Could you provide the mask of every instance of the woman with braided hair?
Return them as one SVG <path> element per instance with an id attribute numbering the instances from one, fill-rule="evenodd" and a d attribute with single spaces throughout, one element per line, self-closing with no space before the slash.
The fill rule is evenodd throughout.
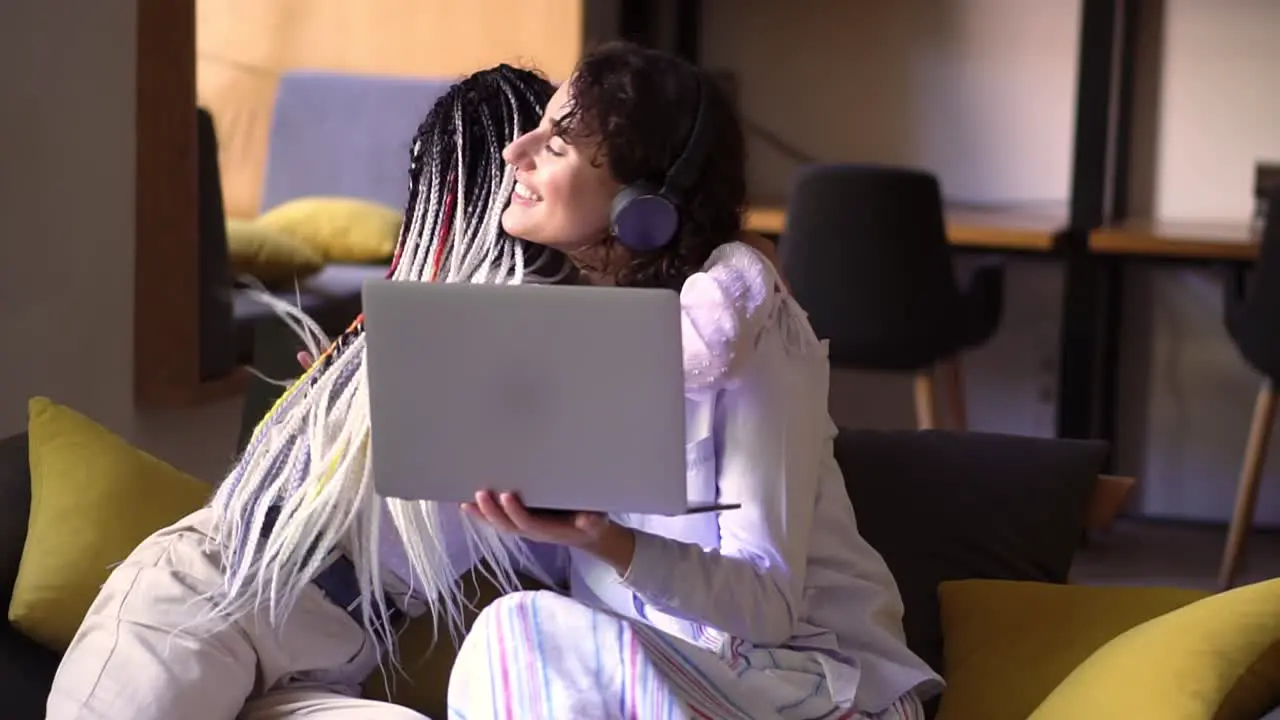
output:
<path id="1" fill-rule="evenodd" d="M 827 353 L 756 239 L 743 237 L 739 223 L 745 191 L 743 134 L 725 98 L 691 66 L 666 54 L 615 43 L 586 54 L 571 77 L 525 122 L 509 69 L 471 76 L 433 110 L 415 144 L 412 189 L 393 279 L 487 283 L 541 281 L 672 289 L 682 301 L 689 488 L 739 510 L 675 517 L 578 513 L 552 517 L 530 513 L 515 494 L 482 490 L 463 507 L 379 498 L 368 472 L 368 417 L 360 323 L 311 365 L 268 416 L 209 507 L 145 542 L 108 582 L 67 655 L 50 701 L 50 717 L 204 718 L 316 716 L 396 719 L 412 713 L 354 698 L 356 686 L 393 644 L 392 622 L 400 613 L 431 613 L 456 631 L 460 620 L 459 574 L 487 567 L 506 594 L 480 613 L 461 645 L 449 686 L 450 718 L 690 718 L 916 720 L 942 680 L 904 644 L 899 592 L 881 557 L 861 538 L 833 451 L 835 428 L 827 412 Z M 518 590 L 514 579 L 519 568 L 566 592 Z M 512 132 L 502 152 L 477 139 Z"/>
<path id="2" fill-rule="evenodd" d="M 359 319 L 322 354 L 323 337 L 307 317 L 295 309 L 284 317 L 301 333 L 318 361 L 288 390 L 260 424 L 243 454 L 208 506 L 149 537 L 110 574 L 62 660 L 47 704 L 48 719 L 159 720 L 313 717 L 371 720 L 420 717 L 407 709 L 357 698 L 360 686 L 391 646 L 392 615 L 434 611 L 456 629 L 463 600 L 455 589 L 455 579 L 475 557 L 489 556 L 508 584 L 514 565 L 545 578 L 526 548 L 458 515 L 373 496 L 367 474 L 368 416 L 363 372 L 364 336 Z M 560 281 L 573 277 L 562 253 L 512 238 L 499 222 L 512 190 L 515 171 L 502 160 L 503 148 L 535 126 L 555 88 L 540 74 L 503 65 L 463 78 L 432 106 L 413 138 L 405 219 L 388 276 L 398 280 L 503 283 Z M 411 598 L 407 587 L 416 563 L 420 580 Z M 461 541 L 456 546 L 430 542 L 436 536 Z"/>

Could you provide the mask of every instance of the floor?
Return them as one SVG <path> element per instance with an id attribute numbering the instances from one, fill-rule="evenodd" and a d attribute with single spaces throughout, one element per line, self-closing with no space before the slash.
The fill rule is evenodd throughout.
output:
<path id="1" fill-rule="evenodd" d="M 1092 536 L 1077 556 L 1073 567 L 1072 582 L 1084 584 L 1109 584 L 1154 585 L 1216 589 L 1216 578 L 1227 531 L 1221 526 L 1121 519 L 1110 530 Z M 1280 577 L 1280 532 L 1256 532 L 1249 538 L 1238 584 Z"/>

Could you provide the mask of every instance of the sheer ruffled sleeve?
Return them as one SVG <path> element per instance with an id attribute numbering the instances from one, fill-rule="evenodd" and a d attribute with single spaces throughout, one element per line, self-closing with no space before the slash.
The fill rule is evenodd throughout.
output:
<path id="1" fill-rule="evenodd" d="M 750 356 L 767 319 L 781 299 L 779 278 L 772 265 L 753 249 L 743 243 L 731 243 L 717 249 L 712 255 L 705 271 L 694 274 L 686 281 L 681 292 L 685 380 L 687 390 L 692 393 L 713 392 L 734 378 L 743 364 Z"/>

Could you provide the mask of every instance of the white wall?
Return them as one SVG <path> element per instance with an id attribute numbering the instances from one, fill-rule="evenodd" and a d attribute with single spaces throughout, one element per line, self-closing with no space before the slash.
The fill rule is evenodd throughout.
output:
<path id="1" fill-rule="evenodd" d="M 1270 0 L 1165 0 L 1163 67 L 1157 81 L 1160 95 L 1157 134 L 1155 210 L 1161 217 L 1178 218 L 1240 220 L 1248 218 L 1252 209 L 1254 165 L 1259 159 L 1280 160 L 1280 4 Z"/>
<path id="2" fill-rule="evenodd" d="M 159 413 L 138 411 L 131 400 L 134 238 L 134 123 L 135 1 L 87 2 L 72 0 L 4 0 L 0 14 L 0 120 L 0 315 L 4 321 L 0 344 L 0 436 L 25 428 L 26 399 L 42 393 L 84 412 L 165 459 L 189 471 L 212 478 L 224 471 L 233 450 L 240 403 L 234 401 L 199 410 Z"/>
<path id="3" fill-rule="evenodd" d="M 1149 266 L 1132 268 L 1127 277 L 1129 328 L 1126 338 L 1123 462 L 1149 479 L 1139 497 L 1141 509 L 1150 514 L 1218 521 L 1229 517 L 1259 377 L 1239 358 L 1222 325 L 1222 288 L 1218 277 L 1208 271 Z M 1254 162 L 1280 158 L 1280 8 L 1273 0 L 1164 0 L 1163 42 L 1156 50 L 1161 61 L 1143 81 L 1154 88 L 1154 146 L 1149 195 L 1154 212 L 1162 218 L 1243 221 L 1252 213 Z M 1273 461 L 1262 482 L 1258 513 L 1259 525 L 1280 526 L 1280 440 L 1271 443 Z"/>
<path id="4" fill-rule="evenodd" d="M 921 165 L 937 171 L 950 198 L 988 201 L 1065 201 L 1069 192 L 1080 3 L 1073 0 L 904 0 L 894 3 L 833 1 L 709 0 L 704 21 L 704 59 L 710 66 L 737 71 L 744 114 L 823 159 L 893 162 Z M 1254 159 L 1280 156 L 1280 93 L 1274 79 L 1280 67 L 1280 5 L 1272 0 L 1165 0 L 1165 31 L 1144 40 L 1154 60 L 1143 70 L 1142 107 L 1135 172 L 1135 204 L 1170 218 L 1241 220 L 1250 213 Z M 1137 510 L 1153 515 L 1222 520 L 1229 515 L 1257 379 L 1239 360 L 1221 325 L 1221 289 L 1216 277 L 1205 271 L 1139 265 L 1129 269 L 1123 341 L 1119 470 L 1139 474 L 1144 482 Z M 1004 326 L 995 341 L 966 359 L 973 429 L 1052 434 L 1062 276 L 1055 264 L 1024 260 L 1012 263 Z M 834 381 L 833 408 L 839 421 L 863 426 L 900 427 L 912 424 L 909 381 L 840 372 Z M 757 199 L 784 198 L 793 166 L 758 142 L 752 146 L 751 181 Z M 1260 498 L 1260 523 L 1280 525 L 1280 456 L 1279 451 Z"/>
<path id="5" fill-rule="evenodd" d="M 704 3 L 703 63 L 738 73 L 743 113 L 807 151 L 831 159 L 925 164 L 939 174 L 948 194 L 957 199 L 1003 202 L 1065 200 L 1069 191 L 1078 14 L 1077 2 L 1058 0 L 899 0 L 895 2 L 820 0 L 781 3 L 770 0 L 710 0 Z M 772 198 L 785 193 L 791 168 L 787 161 L 762 146 L 752 148 L 750 181 L 757 196 Z"/>

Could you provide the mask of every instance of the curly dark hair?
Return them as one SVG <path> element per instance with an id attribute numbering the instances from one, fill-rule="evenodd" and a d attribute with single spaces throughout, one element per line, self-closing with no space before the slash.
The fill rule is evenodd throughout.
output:
<path id="1" fill-rule="evenodd" d="M 659 185 L 687 145 L 698 110 L 699 92 L 708 92 L 713 138 L 695 184 L 682 198 L 680 226 L 675 240 L 659 250 L 634 254 L 615 279 L 619 285 L 679 289 L 689 276 L 699 271 L 715 248 L 735 239 L 741 228 L 741 216 L 746 194 L 744 139 L 740 123 L 723 91 L 692 64 L 674 55 L 616 40 L 599 46 L 580 59 L 570 81 L 568 104 L 556 131 L 571 140 L 586 139 L 599 143 L 600 157 L 616 181 L 627 184 L 644 181 Z"/>

